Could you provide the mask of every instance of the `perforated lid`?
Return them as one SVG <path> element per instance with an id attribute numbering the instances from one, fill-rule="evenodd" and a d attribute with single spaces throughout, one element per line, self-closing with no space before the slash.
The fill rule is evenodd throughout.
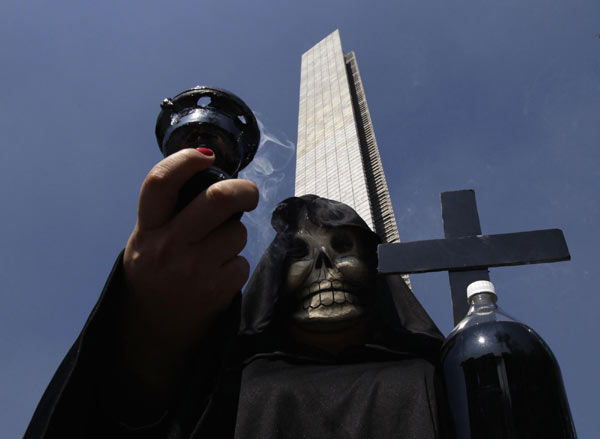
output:
<path id="1" fill-rule="evenodd" d="M 485 292 L 489 293 L 496 294 L 495 289 L 493 283 L 489 281 L 482 280 L 478 281 L 472 283 L 468 285 L 467 290 L 467 298 L 469 298 L 476 294 Z"/>

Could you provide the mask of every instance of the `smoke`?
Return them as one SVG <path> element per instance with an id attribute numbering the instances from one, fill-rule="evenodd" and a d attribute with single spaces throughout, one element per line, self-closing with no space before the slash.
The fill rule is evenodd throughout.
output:
<path id="1" fill-rule="evenodd" d="M 269 131 L 261 120 L 259 113 L 254 113 L 258 123 L 261 135 L 260 144 L 253 160 L 240 174 L 240 178 L 251 180 L 258 186 L 260 197 L 258 206 L 254 211 L 244 214 L 242 219 L 248 230 L 248 245 L 245 251 L 247 257 L 251 264 L 257 260 L 273 237 L 274 233 L 270 223 L 272 212 L 276 205 L 285 198 L 293 195 L 293 169 L 290 165 L 295 152 L 295 144 L 287 139 L 283 140 Z"/>

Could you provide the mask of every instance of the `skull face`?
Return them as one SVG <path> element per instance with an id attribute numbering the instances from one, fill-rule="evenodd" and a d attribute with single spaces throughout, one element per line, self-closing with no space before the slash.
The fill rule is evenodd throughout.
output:
<path id="1" fill-rule="evenodd" d="M 324 228 L 315 225 L 304 219 L 294 237 L 292 246 L 287 255 L 287 269 L 284 287 L 286 297 L 292 301 L 292 319 L 295 324 L 306 330 L 320 332 L 331 332 L 347 328 L 366 317 L 371 294 L 375 284 L 376 255 L 374 246 L 358 231 L 350 227 L 344 228 Z"/>

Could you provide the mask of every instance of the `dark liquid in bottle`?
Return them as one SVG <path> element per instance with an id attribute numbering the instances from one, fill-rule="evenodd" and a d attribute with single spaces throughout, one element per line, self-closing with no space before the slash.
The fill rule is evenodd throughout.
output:
<path id="1" fill-rule="evenodd" d="M 530 439 L 575 438 L 576 436 L 559 368 L 554 356 L 542 339 L 533 330 L 517 322 L 488 322 L 459 332 L 446 342 L 442 350 L 442 367 L 447 394 L 457 439 Z"/>

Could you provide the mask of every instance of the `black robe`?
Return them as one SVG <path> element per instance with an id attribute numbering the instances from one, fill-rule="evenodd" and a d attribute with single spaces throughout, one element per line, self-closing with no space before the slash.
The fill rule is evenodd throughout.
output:
<path id="1" fill-rule="evenodd" d="M 399 275 L 379 276 L 374 307 L 377 318 L 372 319 L 369 342 L 334 355 L 291 342 L 285 334 L 282 311 L 285 301 L 280 292 L 286 249 L 295 230 L 300 211 L 314 224 L 326 227 L 352 227 L 374 240 L 379 240 L 352 209 L 343 204 L 313 196 L 285 199 L 274 212 L 272 223 L 278 234 L 261 259 L 244 293 L 241 306 L 238 297 L 207 339 L 213 342 L 198 347 L 191 374 L 165 413 L 157 414 L 138 425 L 116 420 L 102 391 L 111 375 L 106 372 L 112 364 L 110 341 L 115 335 L 114 317 L 119 311 L 119 298 L 123 293 L 122 256 L 118 259 L 101 296 L 81 334 L 59 368 L 42 398 L 26 433 L 27 438 L 103 437 L 210 438 L 402 438 L 429 439 L 445 437 L 446 419 L 441 390 L 435 371 L 439 350 L 443 337 Z"/>

